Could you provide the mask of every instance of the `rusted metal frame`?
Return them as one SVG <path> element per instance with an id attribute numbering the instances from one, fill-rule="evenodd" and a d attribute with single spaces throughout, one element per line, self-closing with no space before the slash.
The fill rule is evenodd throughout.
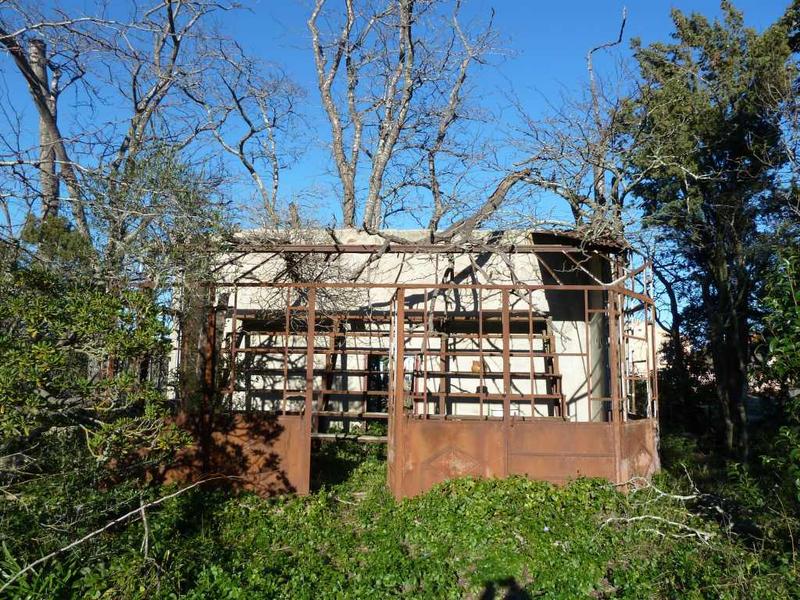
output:
<path id="1" fill-rule="evenodd" d="M 319 392 L 317 404 L 317 414 L 324 410 L 326 399 L 326 390 L 332 387 L 335 375 L 334 370 L 335 366 L 336 348 L 336 341 L 339 328 L 339 316 L 334 316 L 332 320 L 331 328 L 328 341 L 328 350 L 324 352 L 325 360 L 325 370 L 323 374 L 324 381 Z M 312 430 L 318 431 L 319 425 L 318 418 L 314 420 Z M 313 345 L 316 354 L 316 342 Z"/>
<path id="2" fill-rule="evenodd" d="M 334 354 L 348 354 L 361 355 L 367 353 L 371 353 L 379 355 L 389 355 L 387 350 L 378 348 L 374 349 L 361 347 L 335 349 Z M 242 347 L 237 350 L 237 354 L 282 354 L 283 348 L 251 346 L 253 347 Z M 479 350 L 458 349 L 452 352 L 447 352 L 448 356 L 479 356 Z M 559 352 L 557 356 L 566 357 L 586 357 L 586 352 Z M 511 355 L 517 357 L 529 357 L 531 352 L 519 350 L 511 350 Z M 502 350 L 483 350 L 483 356 L 502 356 Z M 321 354 L 330 354 L 330 350 L 325 346 L 315 347 L 315 352 Z M 550 357 L 552 353 L 536 351 L 532 353 L 534 357 Z M 411 355 L 420 352 L 413 349 L 407 349 L 406 354 Z M 305 351 L 305 347 L 290 346 L 289 349 L 301 349 Z M 462 338 L 465 339 L 478 339 L 477 335 L 473 338 Z M 346 369 L 345 372 L 352 372 L 353 370 Z M 491 339 L 502 339 L 499 336 Z"/>
<path id="3" fill-rule="evenodd" d="M 396 308 L 393 312 L 390 307 L 390 313 L 394 313 L 394 317 L 390 320 L 389 327 L 389 336 L 387 352 L 388 362 L 388 379 L 387 402 L 387 413 L 389 416 L 389 426 L 388 431 L 390 448 L 393 440 L 393 428 L 397 420 L 394 413 L 395 406 L 394 399 L 395 390 L 398 384 L 396 377 L 396 360 L 396 333 L 397 329 L 396 318 Z M 397 292 L 393 297 L 393 301 L 396 302 Z"/>
<path id="4" fill-rule="evenodd" d="M 621 475 L 621 463 L 622 459 L 621 442 L 621 430 L 622 422 L 620 416 L 620 402 L 617 379 L 618 369 L 618 352 L 616 334 L 616 316 L 612 306 L 613 302 L 612 294 L 609 294 L 609 321 L 608 325 L 609 343 L 610 386 L 611 404 L 611 418 L 612 436 L 614 451 L 614 464 L 615 480 L 619 483 Z"/>
<path id="5" fill-rule="evenodd" d="M 498 245 L 482 245 L 478 248 L 469 246 L 458 246 L 426 243 L 412 244 L 391 243 L 387 245 L 383 244 L 286 244 L 263 245 L 251 244 L 238 244 L 232 251 L 252 254 L 271 253 L 275 254 L 298 253 L 329 254 L 374 254 L 378 253 L 387 254 L 401 253 L 420 254 L 468 254 L 478 252 L 517 254 L 535 253 L 539 252 L 548 253 L 569 252 L 579 254 L 585 254 L 589 251 L 595 251 L 602 254 L 616 254 L 619 250 L 611 249 L 605 250 L 599 247 L 585 247 L 563 244 L 534 244 L 520 245 L 510 244 L 506 246 Z"/>
<path id="6" fill-rule="evenodd" d="M 229 384 L 229 388 L 231 396 L 231 406 L 232 408 L 234 396 L 233 392 L 236 386 L 236 369 L 237 343 L 238 302 L 238 287 L 234 287 L 233 309 L 231 326 L 230 349 L 230 366 L 229 371 L 230 375 Z M 246 402 L 249 404 L 249 397 Z"/>
<path id="7" fill-rule="evenodd" d="M 654 368 L 654 362 L 652 362 L 651 351 L 653 344 L 654 332 L 652 332 L 653 338 L 651 338 L 651 332 L 649 318 L 649 311 L 645 308 L 644 313 L 645 351 L 646 369 L 645 377 L 647 398 L 646 396 L 645 417 L 652 418 L 652 399 L 653 393 L 651 376 Z"/>
<path id="8" fill-rule="evenodd" d="M 634 340 L 648 342 L 649 338 L 646 336 L 639 336 L 628 334 L 624 334 L 625 339 L 632 339 Z"/>
<path id="9" fill-rule="evenodd" d="M 291 292 L 292 288 L 287 288 L 285 311 L 285 316 L 283 366 L 284 371 L 283 380 L 283 389 L 281 410 L 281 414 L 287 414 L 288 370 L 288 359 L 289 344 L 290 324 L 291 314 L 290 316 L 291 296 Z"/>
<path id="10" fill-rule="evenodd" d="M 624 316 L 623 312 L 624 304 L 628 299 L 627 295 L 609 292 L 609 308 L 613 313 L 613 321 L 614 327 L 611 339 L 612 343 L 612 375 L 616 375 L 613 380 L 616 385 L 616 391 L 612 385 L 611 391 L 612 399 L 616 396 L 618 400 L 618 410 L 617 414 L 622 422 L 627 421 L 627 414 L 622 404 L 624 390 L 621 387 L 625 373 L 625 366 L 622 354 L 624 341 L 623 337 L 624 331 Z M 614 274 L 616 278 L 621 277 L 621 264 L 618 260 L 615 264 Z"/>
<path id="11" fill-rule="evenodd" d="M 628 367 L 624 358 L 625 344 L 624 336 L 625 326 L 625 317 L 623 309 L 624 304 L 627 298 L 621 295 L 616 295 L 616 299 L 615 310 L 617 310 L 616 319 L 616 338 L 618 341 L 618 368 L 619 366 L 618 378 L 621 418 L 624 423 L 628 420 L 628 413 L 625 409 L 623 401 L 628 390 L 628 382 L 624 381 L 628 374 Z"/>
<path id="12" fill-rule="evenodd" d="M 479 382 L 479 415 L 483 417 L 485 406 L 484 399 L 488 391 L 485 382 L 485 362 L 483 344 L 483 312 L 482 308 L 483 304 L 483 289 L 479 289 L 477 297 L 477 312 L 479 328 L 478 346 L 479 358 L 479 373 L 480 377 Z"/>
<path id="13" fill-rule="evenodd" d="M 421 283 L 392 283 L 340 282 L 327 282 L 313 281 L 311 282 L 224 282 L 218 283 L 219 287 L 233 287 L 237 284 L 240 288 L 263 287 L 285 288 L 290 287 L 343 289 L 341 288 L 366 289 L 402 288 L 406 290 L 422 290 L 434 288 L 445 290 L 456 290 L 489 289 L 496 291 L 511 290 L 582 291 L 586 289 L 590 291 L 616 291 L 641 300 L 651 305 L 654 301 L 644 294 L 629 290 L 618 285 L 598 284 L 494 284 L 490 283 L 480 284 L 444 283 L 439 284 Z"/>
<path id="14" fill-rule="evenodd" d="M 313 433 L 311 436 L 312 439 L 328 440 L 348 440 L 363 443 L 387 443 L 389 437 L 387 436 L 356 435 L 343 433 Z"/>
<path id="15" fill-rule="evenodd" d="M 479 374 L 472 371 L 453 370 L 453 371 L 442 372 L 439 376 L 451 377 L 469 377 L 474 376 L 479 377 Z M 550 379 L 554 380 L 560 378 L 560 374 L 549 372 L 539 372 L 534 370 L 533 375 L 534 379 L 539 379 L 546 380 Z M 530 374 L 528 371 L 511 371 L 511 375 L 513 379 L 524 377 Z M 487 372 L 486 377 L 494 379 L 498 377 L 502 378 L 502 372 Z M 504 352 L 500 351 L 499 355 L 502 356 Z M 511 355 L 511 351 L 509 351 L 509 355 Z"/>
<path id="16" fill-rule="evenodd" d="M 502 319 L 503 343 L 503 439 L 505 450 L 503 454 L 503 477 L 508 475 L 509 454 L 510 450 L 511 424 L 511 413 L 510 409 L 511 401 L 510 349 L 510 340 L 509 297 L 510 295 L 508 290 L 501 291 Z"/>
<path id="17" fill-rule="evenodd" d="M 389 415 L 387 413 L 379 412 L 360 411 L 356 412 L 350 411 L 333 411 L 323 410 L 316 413 L 317 416 L 324 417 L 336 417 L 344 419 L 388 419 Z"/>
<path id="18" fill-rule="evenodd" d="M 478 393 L 474 392 L 451 392 L 449 396 L 465 398 L 478 396 Z M 491 400 L 503 400 L 506 394 L 500 393 L 488 393 L 484 395 Z M 556 399 L 556 394 L 536 394 L 533 396 L 537 399 Z M 516 398 L 524 399 L 528 396 L 525 394 L 512 394 L 509 396 Z"/>
<path id="19" fill-rule="evenodd" d="M 406 290 L 420 289 L 425 290 L 433 287 L 444 290 L 490 289 L 496 291 L 508 290 L 581 291 L 613 291 L 639 300 L 647 305 L 651 305 L 655 302 L 645 294 L 640 293 L 618 286 L 565 284 L 561 285 L 543 284 L 530 285 L 522 284 L 433 284 L 405 284 L 349 282 L 270 282 L 264 283 L 231 282 L 218 285 L 225 287 L 232 287 L 237 286 L 241 288 L 258 287 L 293 288 L 367 289 L 402 288 Z"/>
<path id="20" fill-rule="evenodd" d="M 323 391 L 328 395 L 358 398 L 362 398 L 365 396 L 369 396 L 378 397 L 387 395 L 381 390 L 346 390 L 324 389 Z"/>
<path id="21" fill-rule="evenodd" d="M 620 358 L 619 353 L 618 322 L 619 315 L 617 295 L 613 292 L 608 292 L 609 325 L 608 323 L 610 376 L 611 374 L 610 388 L 612 411 L 612 436 L 614 447 L 615 461 L 614 459 L 615 480 L 620 483 L 622 467 L 621 462 L 623 460 L 621 442 L 623 420 L 621 416 L 619 381 Z M 618 269 L 614 271 L 618 273 Z"/>
<path id="22" fill-rule="evenodd" d="M 429 342 L 429 333 L 430 319 L 428 311 L 428 293 L 426 288 L 423 293 L 423 326 L 422 347 L 423 397 L 424 406 L 423 413 L 423 418 L 428 418 L 429 407 L 428 404 L 428 382 Z"/>
<path id="23" fill-rule="evenodd" d="M 528 293 L 528 314 L 529 318 L 528 323 L 528 343 L 530 354 L 529 367 L 531 402 L 531 416 L 536 417 L 536 411 L 535 400 L 533 396 L 536 392 L 533 373 L 535 369 L 535 358 L 533 354 L 534 350 L 533 323 L 532 315 L 533 309 L 533 305 L 532 296 L 533 292 L 529 290 Z M 543 359 L 545 363 L 547 363 L 547 359 Z"/>
<path id="24" fill-rule="evenodd" d="M 443 375 L 449 371 L 449 367 L 447 351 L 447 341 L 446 334 L 442 333 L 440 336 L 440 344 L 439 367 L 441 374 L 439 381 L 439 388 L 438 392 L 439 400 L 439 415 L 445 418 L 447 413 L 446 410 L 446 398 L 447 388 L 449 385 L 449 380 Z"/>
<path id="25" fill-rule="evenodd" d="M 406 458 L 405 451 L 405 430 L 407 423 L 405 412 L 405 368 L 404 364 L 405 354 L 405 290 L 399 289 L 395 293 L 396 301 L 396 324 L 393 339 L 393 343 L 395 350 L 395 362 L 393 366 L 394 378 L 394 383 L 391 387 L 390 396 L 392 403 L 391 409 L 390 428 L 392 439 L 388 451 L 390 461 L 394 466 L 394 490 L 396 495 L 402 490 Z"/>
<path id="26" fill-rule="evenodd" d="M 648 417 L 653 419 L 656 415 L 657 395 L 657 356 L 656 341 L 655 318 L 655 308 L 654 306 L 649 309 L 645 306 L 645 330 L 649 338 L 646 349 L 649 358 L 651 362 L 649 366 L 648 375 L 649 396 L 648 399 Z M 645 276 L 650 279 L 646 283 L 646 292 L 651 292 L 652 282 L 652 272 L 648 269 Z"/>
<path id="27" fill-rule="evenodd" d="M 641 336 L 632 335 L 627 333 L 628 327 L 629 317 L 639 310 L 638 308 L 627 310 L 624 309 L 629 298 L 625 297 L 621 299 L 623 307 L 620 318 L 621 343 L 624 353 L 624 358 L 622 362 L 623 375 L 621 380 L 623 386 L 622 395 L 627 401 L 627 408 L 624 414 L 626 420 L 629 413 L 636 413 L 636 402 L 637 394 L 636 385 L 631 383 L 637 378 L 633 370 L 634 366 L 634 346 L 630 340 L 640 340 Z M 646 333 L 643 339 L 646 344 Z M 645 317 L 645 330 L 646 328 L 646 315 Z"/>
<path id="28" fill-rule="evenodd" d="M 308 290 L 306 301 L 306 375 L 305 379 L 306 383 L 303 417 L 304 429 L 304 447 L 302 468 L 304 473 L 310 474 L 310 457 L 312 430 L 314 391 L 314 352 L 316 328 L 316 289 Z M 301 490 L 302 494 L 309 490 Z"/>
<path id="29" fill-rule="evenodd" d="M 548 350 L 552 355 L 550 358 L 553 373 L 561 374 L 559 363 L 559 353 L 557 353 L 555 335 L 552 325 L 552 319 L 548 317 L 547 328 L 549 334 L 548 341 Z M 554 380 L 556 392 L 559 397 L 559 408 L 560 416 L 563 420 L 567 420 L 567 414 L 566 399 L 563 392 L 563 381 L 560 377 Z"/>
<path id="30" fill-rule="evenodd" d="M 253 410 L 252 394 L 253 390 L 252 381 L 253 361 L 254 355 L 250 354 L 244 354 L 242 359 L 244 364 L 243 369 L 245 376 L 244 380 L 245 394 L 245 409 L 248 413 Z M 243 332 L 244 347 L 249 347 L 251 342 L 251 334 Z M 258 410 L 263 411 L 264 409 L 264 400 L 262 397 Z"/>
<path id="31" fill-rule="evenodd" d="M 657 350 L 655 340 L 655 324 L 656 320 L 655 309 L 655 304 L 650 307 L 651 311 L 651 324 L 653 331 L 653 342 L 651 350 L 653 361 L 653 371 L 652 375 L 653 383 L 653 397 L 652 401 L 653 405 L 653 417 L 658 423 L 659 403 L 659 391 L 658 368 L 658 361 Z"/>
<path id="32" fill-rule="evenodd" d="M 511 417 L 510 412 L 511 379 L 510 368 L 510 340 L 509 299 L 509 290 L 503 290 L 501 295 L 502 309 L 503 353 L 503 410 L 504 420 L 509 421 Z"/>
<path id="33" fill-rule="evenodd" d="M 550 357 L 552 353 L 534 350 L 533 352 L 525 350 L 516 350 L 512 348 L 511 355 L 513 357 L 530 358 L 528 357 L 545 358 Z M 465 349 L 467 348 L 449 352 L 451 351 L 446 352 L 448 356 L 461 356 L 465 357 L 470 356 L 478 356 L 478 349 Z M 485 356 L 502 356 L 502 350 L 494 350 L 490 351 L 488 350 L 483 352 Z M 580 353 L 581 357 L 584 353 Z"/>
<path id="34" fill-rule="evenodd" d="M 589 294 L 588 290 L 584 290 L 584 313 L 585 335 L 585 364 L 586 384 L 588 421 L 591 422 L 593 409 L 593 390 L 591 356 L 591 325 L 589 319 L 590 310 L 589 309 Z M 576 420 L 580 418 L 576 410 Z"/>

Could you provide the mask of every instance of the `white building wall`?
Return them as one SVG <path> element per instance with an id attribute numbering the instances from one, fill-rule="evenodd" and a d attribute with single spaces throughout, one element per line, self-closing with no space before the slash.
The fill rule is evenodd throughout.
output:
<path id="1" fill-rule="evenodd" d="M 465 284 L 519 284 L 534 285 L 554 283 L 548 270 L 554 271 L 566 283 L 593 283 L 561 255 L 546 255 L 549 269 L 542 269 L 539 258 L 531 253 L 507 254 L 507 260 L 498 254 L 482 253 L 441 254 L 420 252 L 411 254 L 386 253 L 376 260 L 369 254 L 307 255 L 303 254 L 279 255 L 253 253 L 242 256 L 223 269 L 219 276 L 225 281 L 260 282 L 301 280 L 319 280 L 327 282 L 351 282 L 356 281 L 388 284 L 385 288 L 359 289 L 325 289 L 317 293 L 317 312 L 365 309 L 385 310 L 390 307 L 397 285 L 450 283 Z M 584 292 L 538 290 L 522 297 L 512 294 L 510 308 L 551 316 L 562 383 L 570 419 L 580 421 L 601 420 L 605 417 L 603 397 L 608 397 L 607 341 L 606 324 L 603 313 L 592 313 L 588 325 L 584 320 Z M 228 293 L 231 307 L 236 296 L 238 310 L 282 310 L 286 303 L 287 288 L 239 287 L 235 289 L 218 289 L 219 294 Z M 451 292 L 428 303 L 429 309 L 456 312 L 475 311 L 476 300 L 473 292 L 461 289 L 458 293 Z M 340 244 L 381 244 L 381 238 L 343 229 L 336 234 Z M 476 392 L 480 380 L 473 377 L 452 377 L 449 391 Z M 252 376 L 250 386 L 283 389 L 283 375 Z M 514 380 L 516 393 L 546 393 L 545 381 Z M 501 292 L 494 290 L 484 292 L 482 310 L 501 310 Z M 406 291 L 406 310 L 422 309 L 424 289 Z M 450 362 L 450 371 L 470 371 L 478 357 L 457 357 Z M 511 371 L 530 370 L 530 358 L 511 357 Z M 486 379 L 487 393 L 502 394 L 502 378 Z M 348 368 L 365 369 L 366 356 L 350 355 Z M 590 271 L 600 274 L 604 259 L 596 256 L 585 264 Z M 485 358 L 487 369 L 502 371 L 502 356 Z M 302 388 L 305 374 L 291 375 L 286 388 Z M 522 416 L 531 416 L 531 404 L 517 403 L 511 410 Z M 603 293 L 591 294 L 589 308 L 603 308 Z M 363 383 L 351 375 L 347 380 L 347 389 L 360 390 Z M 252 345 L 267 344 L 269 336 L 252 335 L 248 341 Z M 467 413 L 478 408 L 467 402 L 456 402 L 456 409 Z M 512 340 L 511 350 L 528 348 L 528 339 Z M 352 345 L 367 346 L 376 343 L 366 337 L 352 339 Z M 246 391 L 234 394 L 234 406 L 245 405 Z M 305 367 L 305 355 L 292 356 L 293 367 Z M 265 368 L 276 368 L 282 361 L 263 358 Z M 315 355 L 315 368 L 325 368 L 325 355 Z M 428 381 L 428 392 L 438 392 L 439 380 Z M 460 348 L 478 348 L 474 341 L 461 340 Z M 407 340 L 406 350 L 418 348 L 421 340 Z M 438 352 L 439 338 L 432 336 L 429 348 Z M 543 358 L 534 358 L 534 367 L 543 371 Z M 229 317 L 225 324 L 225 336 L 230 334 L 232 321 Z M 322 377 L 315 377 L 315 389 L 323 387 Z M 317 343 L 322 347 L 328 344 L 323 335 Z M 302 338 L 295 338 L 292 344 L 303 344 Z M 588 381 L 591 386 L 592 402 L 588 396 Z M 428 368 L 435 370 L 439 365 L 431 363 Z M 407 238 L 413 232 L 402 232 Z M 317 242 L 330 244 L 330 239 Z"/>

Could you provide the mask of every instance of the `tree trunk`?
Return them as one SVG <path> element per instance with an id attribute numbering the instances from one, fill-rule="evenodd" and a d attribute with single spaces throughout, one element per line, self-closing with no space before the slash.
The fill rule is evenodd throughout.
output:
<path id="1" fill-rule="evenodd" d="M 675 379 L 674 400 L 670 404 L 679 406 L 681 410 L 685 410 L 689 385 L 686 361 L 686 353 L 681 335 L 682 333 L 683 318 L 673 284 L 659 268 L 654 263 L 652 271 L 662 284 L 668 296 L 671 316 L 671 322 L 669 330 L 670 342 L 670 348 L 672 356 L 671 370 Z"/>
<path id="2" fill-rule="evenodd" d="M 734 453 L 735 427 L 731 415 L 730 404 L 725 385 L 718 381 L 716 386 L 719 403 L 722 415 L 724 429 L 723 438 L 725 450 L 730 455 Z"/>
<path id="3" fill-rule="evenodd" d="M 42 219 L 57 215 L 59 208 L 59 184 L 56 172 L 56 159 L 53 140 L 46 120 L 40 116 L 39 123 L 39 140 L 40 150 L 39 167 L 42 204 Z M 46 45 L 42 40 L 36 39 L 30 42 L 29 58 L 32 72 L 39 81 L 42 89 L 48 91 L 46 98 L 47 107 L 54 121 L 56 121 L 56 106 L 55 91 L 50 87 L 48 74 Z"/>

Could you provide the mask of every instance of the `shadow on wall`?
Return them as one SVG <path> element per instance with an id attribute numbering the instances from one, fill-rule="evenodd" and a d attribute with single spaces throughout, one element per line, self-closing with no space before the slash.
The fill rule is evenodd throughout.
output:
<path id="1" fill-rule="evenodd" d="M 270 496 L 297 491 L 289 477 L 277 444 L 285 437 L 286 429 L 276 415 L 265 413 L 256 414 L 224 413 L 206 416 L 182 413 L 176 417 L 175 423 L 192 437 L 193 442 L 178 452 L 172 464 L 161 467 L 155 478 L 163 483 L 189 483 L 203 479 L 223 475 L 224 479 L 215 480 L 215 485 L 222 485 L 237 490 L 253 491 L 262 496 Z"/>

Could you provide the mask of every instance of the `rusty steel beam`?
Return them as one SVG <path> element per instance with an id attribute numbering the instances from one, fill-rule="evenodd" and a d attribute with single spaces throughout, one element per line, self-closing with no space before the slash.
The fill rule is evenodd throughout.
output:
<path id="1" fill-rule="evenodd" d="M 565 252 L 581 254 L 594 253 L 604 253 L 617 254 L 625 251 L 624 249 L 601 245 L 590 244 L 585 247 L 563 244 L 547 244 L 493 245 L 489 246 L 475 245 L 449 245 L 422 243 L 418 244 L 405 244 L 391 243 L 387 245 L 382 244 L 251 244 L 240 243 L 220 252 L 271 253 L 359 254 L 384 254 L 401 253 L 416 254 L 420 253 L 431 254 L 476 254 L 502 252 L 508 254 L 539 253 L 558 253 Z"/>
<path id="2" fill-rule="evenodd" d="M 505 290 L 530 291 L 542 290 L 547 291 L 614 291 L 638 299 L 648 305 L 655 304 L 649 296 L 616 285 L 540 284 L 527 285 L 523 284 L 439 284 L 425 283 L 414 284 L 350 282 L 244 282 L 234 281 L 232 282 L 216 282 L 217 286 L 223 288 L 247 288 L 258 287 L 318 289 L 322 288 L 339 289 L 388 289 L 425 290 L 433 288 L 444 290 L 484 290 L 501 291 Z"/>

